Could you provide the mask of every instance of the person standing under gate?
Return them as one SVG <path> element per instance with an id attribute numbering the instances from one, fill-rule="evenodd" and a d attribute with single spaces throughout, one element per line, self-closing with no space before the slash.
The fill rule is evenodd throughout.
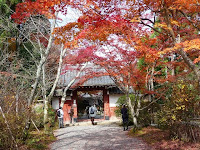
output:
<path id="1" fill-rule="evenodd" d="M 94 120 L 94 119 L 96 115 L 97 109 L 95 105 L 96 104 L 92 105 L 89 109 L 89 114 L 91 119 L 92 125 L 95 125 Z"/>
<path id="2" fill-rule="evenodd" d="M 59 107 L 58 111 L 57 109 L 57 114 L 59 122 L 59 128 L 64 128 L 63 119 L 64 113 L 62 109 L 62 107 Z"/>
<path id="3" fill-rule="evenodd" d="M 74 124 L 74 109 L 72 105 L 71 108 L 69 112 L 70 118 L 70 123 L 73 124 Z"/>
<path id="4" fill-rule="evenodd" d="M 129 118 L 128 113 L 128 109 L 127 109 L 125 104 L 124 104 L 121 110 L 122 117 L 123 123 L 124 131 L 127 130 L 128 130 L 128 116 Z M 126 128 L 125 129 L 125 127 L 126 127 Z"/>

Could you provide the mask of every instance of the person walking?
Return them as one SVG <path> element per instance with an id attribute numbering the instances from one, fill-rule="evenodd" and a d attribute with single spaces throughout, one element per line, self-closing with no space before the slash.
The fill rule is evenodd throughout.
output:
<path id="1" fill-rule="evenodd" d="M 89 113 L 91 120 L 92 125 L 95 125 L 94 120 L 94 119 L 96 115 L 97 109 L 95 105 L 96 104 L 92 105 L 89 109 Z"/>
<path id="2" fill-rule="evenodd" d="M 57 114 L 59 122 L 59 128 L 63 128 L 64 126 L 63 119 L 64 113 L 62 109 L 62 107 L 59 107 L 58 111 L 57 109 Z"/>
<path id="3" fill-rule="evenodd" d="M 128 109 L 127 109 L 125 104 L 124 104 L 121 110 L 122 117 L 123 123 L 124 132 L 126 130 L 128 130 Z"/>

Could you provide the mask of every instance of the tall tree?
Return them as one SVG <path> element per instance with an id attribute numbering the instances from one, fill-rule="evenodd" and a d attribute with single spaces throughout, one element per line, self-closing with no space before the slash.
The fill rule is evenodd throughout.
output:
<path id="1" fill-rule="evenodd" d="M 198 64 L 199 58 L 200 45 L 199 36 L 199 10 L 200 6 L 198 1 L 193 1 L 179 0 L 171 1 L 163 0 L 159 1 L 155 0 L 154 1 L 144 0 L 146 1 L 136 2 L 133 4 L 139 8 L 139 9 L 134 12 L 135 17 L 133 18 L 139 23 L 149 27 L 156 32 L 159 33 L 158 40 L 160 40 L 163 47 L 158 54 L 165 54 L 169 53 L 174 54 L 176 53 L 181 56 L 183 60 L 190 70 L 191 69 L 195 74 L 199 85 L 199 94 L 200 92 L 200 75 L 199 62 Z M 151 15 L 141 15 L 148 11 L 149 11 Z M 172 60 L 174 60 L 174 55 L 172 55 Z"/>
<path id="2" fill-rule="evenodd" d="M 21 3 L 17 5 L 16 12 L 12 16 L 16 22 L 20 23 L 22 28 L 21 30 L 25 30 L 23 35 L 25 40 L 28 40 L 36 48 L 38 48 L 40 56 L 39 61 L 36 60 L 37 69 L 35 77 L 35 80 L 33 80 L 32 90 L 28 99 L 28 106 L 31 106 L 34 100 L 37 93 L 37 89 L 39 84 L 41 84 L 43 88 L 44 110 L 44 120 L 45 130 L 48 126 L 48 106 L 52 97 L 57 84 L 61 72 L 62 64 L 62 60 L 65 55 L 65 53 L 72 38 L 74 31 L 69 28 L 65 28 L 65 32 L 61 29 L 59 27 L 55 28 L 57 19 L 59 19 L 56 15 L 60 12 L 65 14 L 65 6 L 70 3 L 67 1 L 59 1 L 55 0 L 50 2 L 41 0 L 35 1 L 28 1 Z M 60 45 L 60 56 L 58 62 L 58 68 L 55 74 L 55 79 L 51 85 L 52 87 L 47 88 L 46 79 L 46 75 L 47 71 L 46 68 L 48 63 L 47 62 L 50 54 L 50 50 L 52 49 L 53 42 L 56 42 L 53 44 Z M 48 19 L 52 20 L 50 29 L 47 23 L 46 27 L 39 18 Z M 27 47 L 26 48 L 30 55 L 32 54 Z M 43 78 L 42 83 L 39 82 L 41 77 Z M 50 93 L 45 92 L 49 89 Z M 27 27 L 28 31 L 26 31 L 26 25 Z"/>
<path id="3" fill-rule="evenodd" d="M 46 63 L 50 53 L 50 51 L 52 48 L 54 32 L 54 29 L 56 25 L 57 15 L 60 10 L 59 9 L 60 5 L 57 5 L 57 8 L 53 6 L 59 3 L 50 2 L 52 3 L 38 1 L 30 2 L 32 1 L 28 1 L 18 4 L 16 8 L 16 12 L 12 15 L 12 19 L 13 17 L 17 23 L 20 23 L 20 30 L 22 34 L 21 34 L 24 39 L 22 39 L 22 43 L 26 42 L 24 41 L 29 41 L 32 46 L 36 49 L 37 49 L 40 56 L 39 60 L 38 62 L 36 58 L 34 63 L 37 67 L 35 76 L 33 82 L 32 86 L 32 90 L 30 91 L 30 95 L 27 101 L 31 111 L 31 106 L 34 100 L 37 93 L 37 89 L 39 84 L 40 84 L 40 79 L 42 74 L 42 70 L 44 70 L 44 66 Z M 55 81 L 52 89 L 49 95 L 49 96 L 44 95 L 44 101 L 45 106 L 44 113 L 44 121 L 45 129 L 47 129 L 47 112 L 49 100 L 51 97 L 57 83 L 58 77 L 57 77 Z M 33 56 L 29 48 L 25 46 L 25 48 L 31 56 Z M 26 127 L 29 127 L 30 121 L 31 116 L 29 114 L 28 119 L 28 126 Z M 61 60 L 63 56 L 63 46 L 61 49 Z M 52 19 L 52 23 L 49 22 L 48 19 Z M 59 72 L 60 67 L 57 73 L 59 77 L 60 70 Z M 43 21 L 47 19 L 47 22 Z M 43 72 L 44 75 L 47 72 Z M 46 85 L 43 81 L 44 86 L 43 87 Z M 46 94 L 46 92 L 43 92 L 43 94 Z M 44 88 L 42 88 L 46 90 L 48 89 Z"/>

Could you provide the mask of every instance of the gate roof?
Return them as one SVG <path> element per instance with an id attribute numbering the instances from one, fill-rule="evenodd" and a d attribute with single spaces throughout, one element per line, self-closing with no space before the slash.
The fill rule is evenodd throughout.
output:
<path id="1" fill-rule="evenodd" d="M 110 76 L 98 76 L 100 77 L 95 77 L 91 78 L 84 82 L 81 86 L 102 86 L 100 87 L 105 86 L 110 86 L 112 87 L 117 85 L 115 83 Z M 58 83 L 58 87 L 66 87 L 76 76 L 78 72 L 77 70 L 71 70 L 61 75 Z M 75 85 L 80 82 L 83 77 L 90 73 L 86 70 L 81 72 L 79 77 L 77 79 L 76 77 L 75 83 L 71 86 Z M 94 72 L 105 72 L 105 69 L 100 69 L 94 68 L 92 69 L 96 71 Z"/>

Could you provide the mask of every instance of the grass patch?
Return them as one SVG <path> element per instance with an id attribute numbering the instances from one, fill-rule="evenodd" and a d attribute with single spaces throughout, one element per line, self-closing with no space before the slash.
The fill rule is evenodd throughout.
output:
<path id="1" fill-rule="evenodd" d="M 165 130 L 161 130 L 157 128 L 153 127 L 145 127 L 147 128 L 143 128 L 140 130 L 135 131 L 131 130 L 130 131 L 128 134 L 133 137 L 136 137 L 143 140 L 145 142 L 153 149 L 166 150 L 200 150 L 200 143 L 190 143 L 181 141 L 177 139 L 171 139 L 170 136 L 169 131 Z"/>
<path id="2" fill-rule="evenodd" d="M 54 141 L 56 140 L 56 139 L 53 134 L 44 134 L 44 132 L 41 132 L 39 133 L 35 131 L 31 132 L 26 142 L 26 144 L 28 148 L 28 149 L 35 150 L 48 150 L 48 145 Z"/>

